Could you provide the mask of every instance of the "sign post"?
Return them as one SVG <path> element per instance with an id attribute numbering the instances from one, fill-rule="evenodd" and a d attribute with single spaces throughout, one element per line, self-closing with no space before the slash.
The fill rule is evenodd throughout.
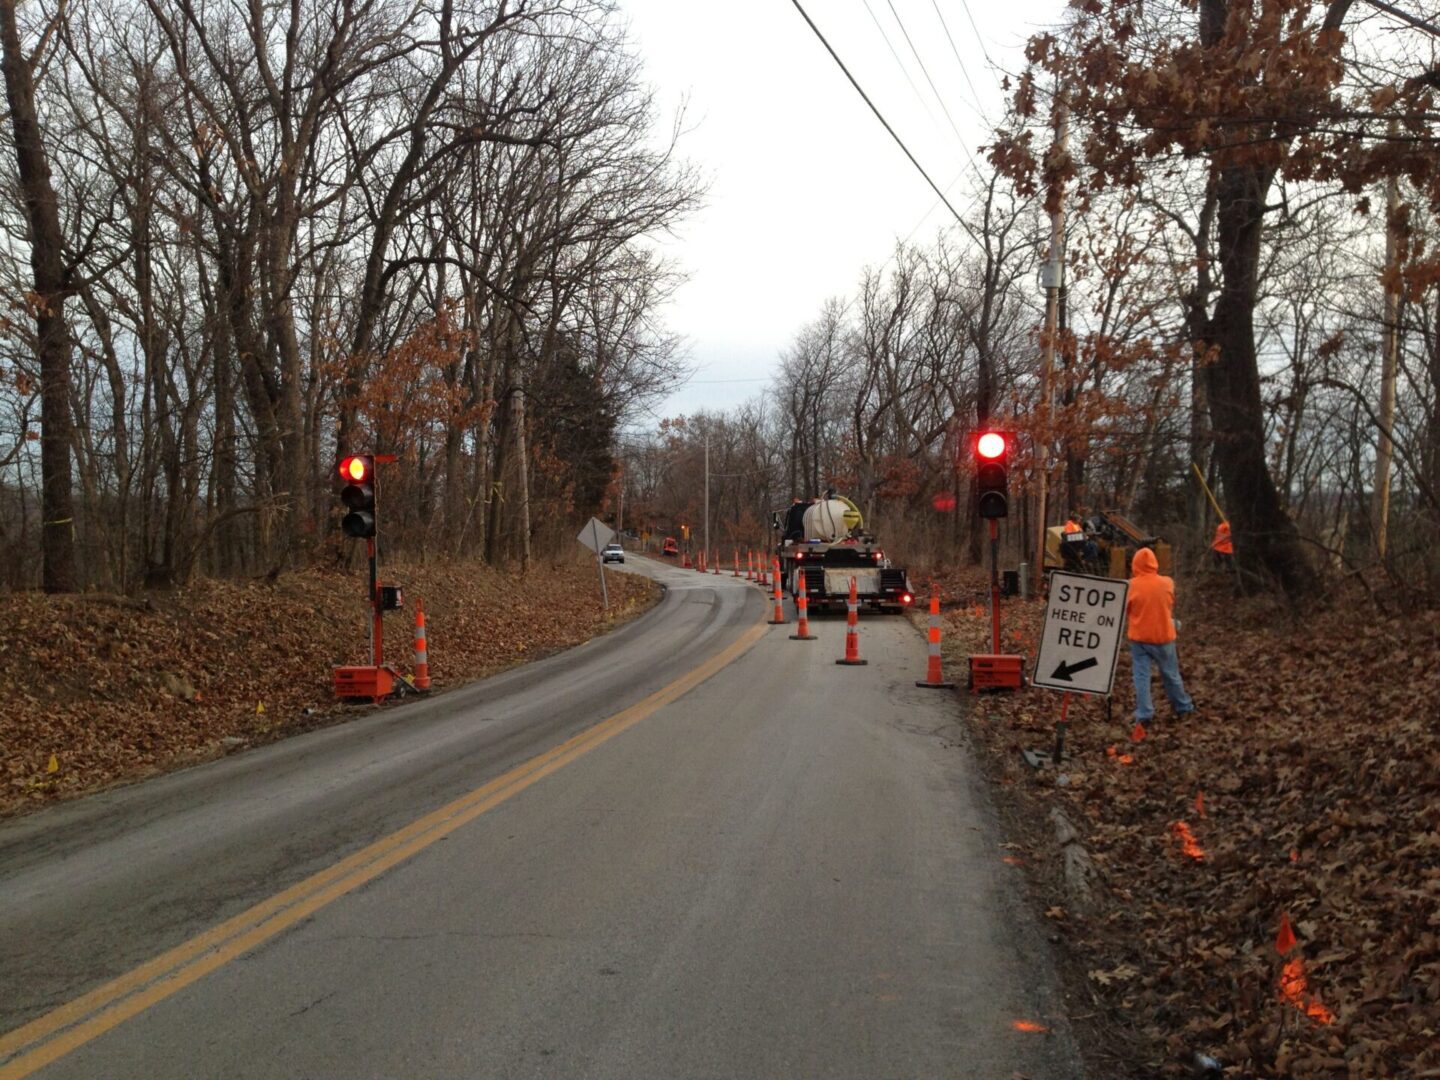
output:
<path id="1" fill-rule="evenodd" d="M 616 533 L 597 518 L 592 517 L 576 537 L 578 542 L 595 553 L 602 591 L 602 603 L 604 611 L 608 611 L 608 589 L 605 578 L 602 552 L 605 546 L 616 539 Z"/>
<path id="2" fill-rule="evenodd" d="M 1051 763 L 1058 766 L 1062 760 L 1070 694 L 1107 695 L 1111 692 L 1125 616 L 1128 581 L 1058 571 L 1052 572 L 1043 628 L 1031 684 L 1063 693 Z M 1045 763 L 1041 753 L 1023 750 L 1026 761 L 1037 768 Z"/>

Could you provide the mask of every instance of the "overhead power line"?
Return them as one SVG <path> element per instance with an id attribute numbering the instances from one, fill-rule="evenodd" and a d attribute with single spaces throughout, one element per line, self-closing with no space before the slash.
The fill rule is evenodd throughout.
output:
<path id="1" fill-rule="evenodd" d="M 933 122 L 934 116 L 926 100 L 911 76 L 908 69 L 900 57 L 884 28 L 875 15 L 869 0 L 864 0 L 866 9 L 892 56 L 921 105 Z"/>
<path id="2" fill-rule="evenodd" d="M 851 84 L 902 151 L 958 222 L 969 231 L 964 220 L 949 201 L 944 192 L 929 175 L 860 85 L 798 0 L 791 1 Z"/>
<path id="3" fill-rule="evenodd" d="M 944 30 L 963 74 L 973 93 L 975 93 L 975 88 L 956 46 L 943 14 L 938 5 L 938 0 L 932 0 L 932 4 Z M 985 47 L 983 39 L 973 17 L 967 0 L 961 0 L 962 5 L 974 33 L 976 43 L 980 46 L 983 55 L 988 63 L 994 68 L 994 63 Z M 978 104 L 979 98 L 976 92 L 976 99 Z"/>
<path id="4" fill-rule="evenodd" d="M 928 70 L 928 69 L 892 0 L 886 0 L 891 12 L 910 50 L 936 99 L 939 103 L 953 131 L 963 147 L 965 147 L 965 140 Z M 980 110 L 977 95 L 975 112 L 984 121 L 983 111 Z M 966 147 L 967 157 L 969 154 L 968 147 Z"/>

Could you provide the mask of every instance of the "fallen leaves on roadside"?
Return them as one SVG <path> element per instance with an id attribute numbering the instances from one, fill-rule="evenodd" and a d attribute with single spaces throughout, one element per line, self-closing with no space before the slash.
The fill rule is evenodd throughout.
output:
<path id="1" fill-rule="evenodd" d="M 0 634 L 0 746 L 6 748 L 0 779 L 0 815 L 194 762 L 358 714 L 365 707 L 337 703 L 330 690 L 331 665 L 368 663 L 368 612 L 360 573 L 312 570 L 246 582 L 203 580 L 185 589 L 142 596 L 8 594 Z M 602 612 L 593 562 L 585 559 L 538 567 L 524 579 L 509 570 L 460 561 L 386 566 L 386 578 L 404 583 L 408 609 L 386 615 L 385 657 L 403 671 L 410 667 L 415 601 L 424 598 L 431 677 L 440 690 L 586 640 L 647 607 L 655 595 L 653 583 L 634 574 L 608 574 L 612 610 Z"/>
<path id="2" fill-rule="evenodd" d="M 1106 1010 L 1094 1020 L 1099 1073 L 1116 1077 L 1183 1077 L 1197 1052 L 1218 1058 L 1233 1075 L 1260 1077 L 1440 1075 L 1440 724 L 1440 612 L 1381 616 L 1358 591 L 1298 623 L 1263 599 L 1236 600 L 1220 576 L 1178 583 L 1185 630 L 1179 642 L 1181 670 L 1199 709 L 1195 718 L 1158 718 L 1132 743 L 1133 693 L 1123 648 L 1112 699 L 1071 697 L 1067 750 L 1075 761 L 1067 787 L 1021 763 L 1019 749 L 1049 744 L 1059 712 L 1059 697 L 1041 690 L 964 698 L 965 722 L 1030 852 L 1026 874 L 1041 911 L 1065 905 L 1070 917 L 1047 924 L 1060 937 L 1073 990 Z M 949 671 L 964 672 L 969 653 L 990 652 L 983 572 L 943 573 L 944 659 Z M 1080 831 L 1096 868 L 1095 898 L 1086 911 L 1069 902 L 1048 813 L 1058 806 Z M 1306 982 L 1284 981 L 1273 946 L 1280 911 L 1289 911 Z M 1002 608 L 1007 640 L 1038 641 L 1043 605 L 1010 600 Z M 1186 830 L 1205 859 L 1184 858 L 1184 837 L 1170 827 L 1190 817 Z"/>

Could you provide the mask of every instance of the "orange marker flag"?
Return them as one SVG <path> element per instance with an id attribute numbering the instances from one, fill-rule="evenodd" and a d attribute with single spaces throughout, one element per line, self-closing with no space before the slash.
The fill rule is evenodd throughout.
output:
<path id="1" fill-rule="evenodd" d="M 1279 993 L 1281 1000 L 1293 1005 L 1307 1016 L 1323 1025 L 1334 1023 L 1335 1017 L 1318 999 L 1310 989 L 1304 969 L 1303 960 L 1297 956 L 1284 964 L 1279 981 Z"/>
<path id="2" fill-rule="evenodd" d="M 1196 861 L 1203 861 L 1204 853 L 1186 822 L 1182 821 L 1176 821 L 1171 824 L 1170 829 L 1172 833 L 1181 844 L 1182 853 L 1187 857 Z"/>
<path id="3" fill-rule="evenodd" d="M 1198 817 L 1205 818 L 1205 806 L 1203 789 L 1197 792 L 1195 803 L 1195 809 Z"/>
<path id="4" fill-rule="evenodd" d="M 1132 729 L 1130 736 L 1131 742 L 1140 742 L 1144 740 L 1147 734 L 1145 726 L 1141 723 L 1137 722 Z"/>
<path id="5" fill-rule="evenodd" d="M 1286 912 L 1282 912 L 1279 928 L 1275 944 L 1275 948 L 1280 955 L 1284 956 L 1296 945 L 1297 941 Z"/>

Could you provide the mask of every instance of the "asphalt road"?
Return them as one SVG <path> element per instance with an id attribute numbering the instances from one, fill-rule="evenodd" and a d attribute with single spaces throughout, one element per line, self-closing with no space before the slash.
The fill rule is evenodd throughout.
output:
<path id="1" fill-rule="evenodd" d="M 656 610 L 604 639 L 470 687 L 0 826 L 0 1032 L 0 1076 L 93 1077 L 1068 1077 L 1081 1075 L 1039 933 L 1024 909 L 980 785 L 961 749 L 955 696 L 913 687 L 924 671 L 924 642 L 902 618 L 862 616 L 862 667 L 841 667 L 843 619 L 813 619 L 814 643 L 788 640 L 795 626 L 764 627 L 765 599 L 745 583 L 634 559 L 627 569 L 656 575 L 669 589 Z"/>

